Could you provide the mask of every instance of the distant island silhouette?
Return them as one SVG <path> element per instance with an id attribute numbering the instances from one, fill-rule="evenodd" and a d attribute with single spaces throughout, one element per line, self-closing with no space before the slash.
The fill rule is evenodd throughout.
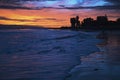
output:
<path id="1" fill-rule="evenodd" d="M 96 20 L 94 20 L 94 19 L 90 17 L 83 19 L 83 20 L 80 24 L 79 17 L 80 16 L 72 17 L 74 18 L 70 18 L 70 22 L 71 26 L 69 27 L 61 27 L 61 29 L 72 29 L 76 30 L 83 29 L 93 29 L 98 30 L 105 29 L 103 30 L 107 29 L 111 29 L 109 30 L 116 29 L 120 29 L 120 18 L 119 18 L 115 21 L 109 21 L 107 15 L 103 16 L 97 16 Z"/>

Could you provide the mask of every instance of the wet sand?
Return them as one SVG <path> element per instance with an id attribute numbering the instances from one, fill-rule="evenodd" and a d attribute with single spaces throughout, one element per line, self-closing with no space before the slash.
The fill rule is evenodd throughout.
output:
<path id="1" fill-rule="evenodd" d="M 104 31 L 106 32 L 102 32 L 96 37 L 103 40 L 104 41 L 98 44 L 97 43 L 97 47 L 100 49 L 100 52 L 96 52 L 89 55 L 81 58 L 81 64 L 72 69 L 70 73 L 70 77 L 66 80 L 120 80 L 120 73 L 119 75 L 120 71 L 120 32 L 118 31 Z"/>

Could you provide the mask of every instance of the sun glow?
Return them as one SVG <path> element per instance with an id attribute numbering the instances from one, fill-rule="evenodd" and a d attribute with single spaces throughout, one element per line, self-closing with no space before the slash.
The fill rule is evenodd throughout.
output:
<path id="1" fill-rule="evenodd" d="M 45 9 L 33 10 L 28 10 L 18 9 L 14 10 L 8 9 L 0 9 L 0 24 L 9 25 L 27 25 L 40 26 L 52 28 L 58 28 L 62 26 L 70 26 L 70 19 L 71 17 L 75 17 L 77 14 L 80 18 L 80 20 L 81 22 L 84 18 L 91 17 L 95 19 L 96 19 L 96 16 L 104 15 L 107 14 L 109 19 L 112 20 L 116 20 L 116 19 L 119 15 L 120 14 L 115 12 L 117 11 L 113 10 L 106 10 L 108 11 L 103 10 L 99 10 L 87 9 L 76 9 L 72 10 L 70 9 L 59 9 L 43 8 Z"/>

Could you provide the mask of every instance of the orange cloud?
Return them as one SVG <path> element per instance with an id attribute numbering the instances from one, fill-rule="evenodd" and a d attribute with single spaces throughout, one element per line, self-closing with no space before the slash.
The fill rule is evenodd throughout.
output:
<path id="1" fill-rule="evenodd" d="M 85 9 L 77 10 L 78 9 L 74 10 L 60 9 L 49 9 L 45 8 L 47 9 L 33 10 L 28 10 L 18 9 L 14 10 L 6 9 L 0 9 L 0 16 L 3 17 L 7 18 L 7 20 L 3 19 L 0 19 L 0 24 L 11 25 L 28 25 L 41 26 L 53 28 L 57 28 L 63 26 L 68 26 L 70 25 L 69 20 L 69 18 L 74 16 L 79 15 L 80 17 L 81 22 L 83 19 L 87 17 L 91 17 L 95 19 L 96 17 L 97 16 L 107 14 L 111 16 L 119 16 L 119 13 L 117 13 L 114 11 L 95 10 L 87 9 L 83 10 Z M 115 20 L 117 18 L 115 17 L 110 17 L 111 20 Z"/>

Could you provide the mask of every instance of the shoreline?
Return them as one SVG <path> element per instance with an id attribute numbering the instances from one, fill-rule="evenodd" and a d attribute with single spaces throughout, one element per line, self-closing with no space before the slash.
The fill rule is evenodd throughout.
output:
<path id="1" fill-rule="evenodd" d="M 95 80 L 120 80 L 119 74 L 118 74 L 120 71 L 119 69 L 120 65 L 120 54 L 118 54 L 120 51 L 119 44 L 120 46 L 119 40 L 120 42 L 119 31 L 118 33 L 114 32 L 107 31 L 106 34 L 107 35 L 100 35 L 103 36 L 98 38 L 103 40 L 103 42 L 98 44 L 97 45 L 98 49 L 99 47 L 100 52 L 91 53 L 88 55 L 81 58 L 81 64 L 76 66 L 75 69 L 74 67 L 70 73 L 70 76 L 65 80 L 90 80 L 88 79 Z M 115 41 L 116 39 L 116 43 Z"/>
<path id="2" fill-rule="evenodd" d="M 7 79 L 18 79 L 16 73 L 21 73 L 24 78 L 27 79 L 26 75 L 29 75 L 29 79 L 33 79 L 31 78 L 34 77 L 37 79 L 42 79 L 42 78 L 46 80 L 50 79 L 51 80 L 55 78 L 57 80 L 89 80 L 89 79 L 93 80 L 100 80 L 98 79 L 94 79 L 101 76 L 99 75 L 102 75 L 106 77 L 107 72 L 111 70 L 107 64 L 112 64 L 111 68 L 115 66 L 116 68 L 117 63 L 114 63 L 115 65 L 112 63 L 116 61 L 116 58 L 118 54 L 114 54 L 112 53 L 110 54 L 105 52 L 106 48 L 109 49 L 106 51 L 111 50 L 115 50 L 118 48 L 114 46 L 117 46 L 119 39 L 117 41 L 117 36 L 119 36 L 118 34 L 116 37 L 113 31 L 110 35 L 110 31 L 108 31 L 103 34 L 103 32 L 97 31 L 92 32 L 78 31 L 73 31 L 67 30 L 69 31 L 55 30 L 42 30 L 38 29 L 40 30 L 31 30 L 30 32 L 20 31 L 21 33 L 13 34 L 8 35 L 7 33 L 3 36 L 1 33 L 1 38 L 4 37 L 3 42 L 4 43 L 0 43 L 4 45 L 3 49 L 5 49 L 1 55 L 1 61 L 5 61 L 10 64 L 3 63 L 3 65 L 1 62 L 2 67 L 1 69 L 5 67 L 6 65 L 6 69 L 1 72 L 4 76 L 1 76 L 6 79 L 6 74 L 8 75 Z M 9 65 L 11 64 L 10 59 L 20 61 L 11 63 L 14 64 L 14 68 L 13 70 L 16 69 L 21 70 L 15 73 L 12 71 L 13 73 L 6 72 L 13 68 Z M 27 69 L 27 68 L 31 67 L 30 68 L 34 67 L 38 69 L 32 69 L 31 73 L 35 74 L 32 76 Z M 21 48 L 14 47 L 15 44 L 18 45 L 26 45 L 27 42 L 29 44 L 25 47 L 19 47 Z M 9 44 L 8 46 L 12 46 L 7 48 L 6 49 L 7 45 L 4 44 L 8 42 L 12 44 L 12 45 Z M 23 43 L 18 42 L 17 44 L 15 43 L 13 42 L 21 40 Z M 46 33 L 46 37 L 41 38 L 41 35 L 44 35 Z M 25 70 L 29 72 L 27 73 L 23 73 Z M 34 63 L 34 60 L 37 60 L 37 63 Z M 31 45 L 31 40 L 34 41 Z M 41 69 L 38 67 L 44 68 L 46 69 Z M 11 51 L 5 51 L 9 49 Z M 41 74 L 37 74 L 38 71 Z M 37 78 L 36 75 L 40 75 Z M 105 78 L 99 78 L 102 80 Z M 111 63 L 112 59 L 114 61 L 113 62 Z M 99 33 L 99 37 L 95 38 L 97 37 Z M 45 46 L 44 48 L 40 46 Z M 119 55 L 117 59 L 118 61 L 119 57 Z M 24 61 L 26 63 L 21 63 Z M 27 67 L 25 68 L 23 70 L 23 67 Z M 50 36 L 50 35 L 54 35 L 55 36 Z M 112 46 L 109 48 L 106 47 Z M 16 55 L 17 56 L 12 56 L 12 55 Z M 15 65 L 19 64 L 20 66 Z M 118 68 L 119 71 L 119 65 L 117 68 Z M 8 39 L 9 37 L 9 41 L 7 41 Z M 41 66 L 41 62 L 43 62 L 42 64 Z M 23 35 L 22 33 L 24 33 L 24 36 Z M 57 33 L 56 34 L 56 35 L 53 34 Z M 43 44 L 40 43 L 44 42 L 43 43 Z M 12 48 L 13 45 L 14 48 Z M 114 75 L 117 76 L 117 74 Z M 88 79 L 84 79 L 87 78 L 89 78 Z M 107 80 L 107 79 L 108 78 L 104 79 Z M 47 54 L 42 54 L 45 53 Z M 44 58 L 39 58 L 42 57 Z"/>
<path id="3" fill-rule="evenodd" d="M 57 30 L 55 29 L 64 30 L 71 30 L 76 31 L 85 30 L 90 31 L 88 30 L 92 31 L 90 30 L 97 31 L 106 30 L 104 31 L 109 30 L 120 30 L 120 28 L 116 26 L 114 26 L 111 28 L 112 27 L 101 28 L 97 27 L 97 26 L 93 28 L 92 27 L 92 26 L 85 28 L 83 27 L 85 26 L 83 26 L 79 28 L 72 28 L 69 26 L 65 27 L 51 28 L 47 27 L 49 28 L 42 26 L 36 26 L 22 25 L 1 25 L 0 23 L 0 30 L 14 29 L 53 29 Z M 90 29 L 90 27 L 91 27 L 91 28 Z"/>
<path id="4" fill-rule="evenodd" d="M 64 80 L 77 80 L 76 77 L 72 78 L 72 76 L 74 76 L 78 75 L 76 74 L 79 73 L 79 66 L 82 64 L 84 64 L 82 59 L 85 58 L 90 55 L 94 53 L 89 52 L 89 53 L 83 56 L 80 56 L 80 63 L 72 67 L 68 73 L 68 74 L 65 78 Z M 94 46 L 96 49 L 95 53 L 100 51 L 101 50 L 97 49 L 98 47 L 96 45 L 101 42 L 103 41 L 95 37 L 101 32 L 96 33 L 98 34 L 94 34 L 94 36 L 97 41 L 97 42 L 94 42 L 90 45 L 94 45 Z M 95 31 L 88 31 L 84 30 L 83 32 L 97 32 Z M 77 79 L 80 80 L 82 79 Z M 80 31 L 81 31 L 81 30 L 80 29 Z M 98 39 L 99 40 L 97 40 L 97 39 Z M 83 52 L 83 54 L 84 54 L 84 53 Z M 93 68 L 93 70 L 94 70 L 94 69 Z M 74 75 L 72 75 L 72 74 L 73 74 Z M 86 79 L 85 78 L 85 80 L 86 80 Z M 88 78 L 88 80 L 89 80 L 89 79 Z"/>

